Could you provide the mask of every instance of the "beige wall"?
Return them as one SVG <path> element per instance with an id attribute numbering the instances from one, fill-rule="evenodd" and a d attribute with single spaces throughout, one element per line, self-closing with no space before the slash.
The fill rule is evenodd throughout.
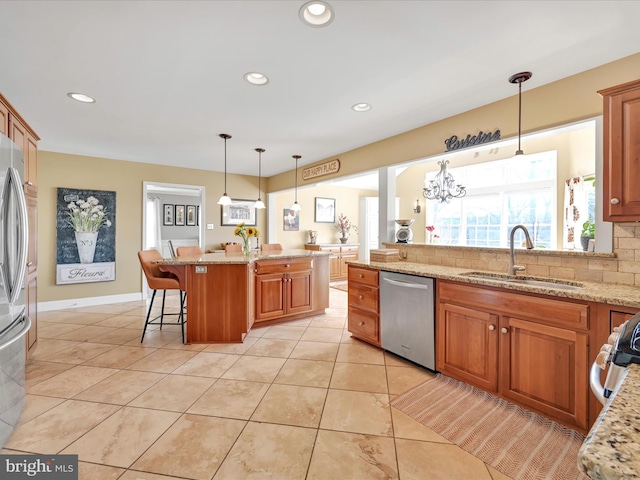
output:
<path id="1" fill-rule="evenodd" d="M 326 223 L 316 223 L 314 213 L 315 197 L 332 198 L 336 199 L 336 220 L 341 213 L 345 214 L 354 225 L 358 226 L 359 203 L 361 197 L 369 196 L 378 197 L 378 191 L 332 186 L 324 186 L 302 189 L 298 189 L 298 202 L 302 208 L 300 212 L 300 226 L 299 231 L 283 231 L 283 210 L 290 208 L 294 201 L 294 191 L 284 192 L 276 195 L 275 217 L 275 230 L 274 235 L 275 243 L 281 243 L 284 248 L 302 248 L 307 241 L 307 230 L 318 230 L 318 238 L 316 243 L 339 243 L 339 236 L 335 229 L 334 224 Z M 349 242 L 359 243 L 359 234 L 352 228 Z"/>
<path id="2" fill-rule="evenodd" d="M 216 203 L 224 188 L 224 174 L 216 172 L 64 154 L 40 151 L 38 158 L 38 301 L 42 302 L 80 298 L 127 294 L 141 291 L 141 271 L 137 256 L 142 244 L 142 203 L 143 181 L 204 186 L 206 194 L 203 222 L 214 224 L 214 230 L 206 230 L 205 248 L 218 247 L 219 243 L 238 240 L 233 235 L 233 227 L 221 227 L 220 206 Z M 65 285 L 56 285 L 56 214 L 56 190 L 59 187 L 116 191 L 116 280 L 111 282 Z M 257 198 L 258 177 L 227 175 L 228 194 L 233 198 L 252 199 Z M 260 230 L 265 232 L 266 218 L 264 211 L 258 211 L 257 223 Z M 263 191 L 262 198 L 267 197 Z"/>
<path id="3" fill-rule="evenodd" d="M 503 139 L 518 137 L 518 109 L 517 90 L 514 86 L 514 96 L 415 129 L 318 162 L 316 164 L 335 158 L 340 158 L 341 168 L 339 174 L 325 177 L 329 179 L 364 172 L 384 166 L 403 163 L 440 154 L 444 151 L 444 140 L 454 135 L 473 134 L 479 131 L 494 131 L 499 128 Z M 640 52 L 622 59 L 534 89 L 536 71 L 532 80 L 524 84 L 522 96 L 523 111 L 522 132 L 525 134 L 596 117 L 602 114 L 602 98 L 596 91 L 640 78 Z M 289 171 L 270 178 L 269 191 L 278 191 L 293 187 L 294 175 Z M 298 186 L 304 185 L 299 168 Z"/>

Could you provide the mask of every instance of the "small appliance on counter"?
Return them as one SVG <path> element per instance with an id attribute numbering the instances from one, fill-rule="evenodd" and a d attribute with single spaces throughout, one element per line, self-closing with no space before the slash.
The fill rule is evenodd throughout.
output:
<path id="1" fill-rule="evenodd" d="M 612 392 L 618 388 L 622 379 L 626 367 L 631 364 L 640 364 L 640 313 L 638 313 L 618 327 L 614 328 L 606 343 L 602 347 L 591 367 L 590 376 L 591 389 L 598 400 L 604 405 Z M 609 367 L 604 386 L 600 382 L 600 374 L 608 365 Z"/>
<path id="2" fill-rule="evenodd" d="M 397 242 L 395 243 L 411 243 L 413 235 L 412 231 L 409 227 L 414 223 L 415 219 L 398 219 L 394 221 L 402 227 L 396 232 L 396 236 Z"/>

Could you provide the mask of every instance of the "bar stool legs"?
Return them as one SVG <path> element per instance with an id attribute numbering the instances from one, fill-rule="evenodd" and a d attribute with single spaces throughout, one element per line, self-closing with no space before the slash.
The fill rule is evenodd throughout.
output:
<path id="1" fill-rule="evenodd" d="M 185 336 L 184 325 L 186 321 L 184 313 L 186 297 L 186 292 L 179 291 L 180 299 L 180 309 L 179 313 L 165 313 L 165 308 L 166 290 L 163 289 L 161 314 L 151 319 L 150 318 L 157 290 L 154 289 L 152 295 L 151 300 L 145 322 L 141 339 L 141 343 L 143 342 L 146 331 L 148 325 L 160 325 L 160 330 L 162 330 L 163 325 L 180 325 L 181 327 L 182 342 L 185 343 Z M 164 321 L 164 315 L 177 315 L 178 319 L 176 322 L 168 323 Z"/>

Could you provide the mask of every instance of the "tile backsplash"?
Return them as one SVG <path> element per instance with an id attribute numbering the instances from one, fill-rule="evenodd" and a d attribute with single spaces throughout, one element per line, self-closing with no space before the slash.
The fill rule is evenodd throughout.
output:
<path id="1" fill-rule="evenodd" d="M 613 253 L 598 253 L 574 251 L 525 250 L 516 249 L 516 264 L 525 266 L 526 270 L 520 274 L 526 275 L 582 281 L 598 282 L 640 286 L 640 223 L 616 223 L 613 229 Z M 399 249 L 402 260 L 410 262 L 440 265 L 503 273 L 507 273 L 509 264 L 509 250 L 504 248 L 458 247 L 433 244 L 409 244 L 385 243 L 386 247 Z"/>

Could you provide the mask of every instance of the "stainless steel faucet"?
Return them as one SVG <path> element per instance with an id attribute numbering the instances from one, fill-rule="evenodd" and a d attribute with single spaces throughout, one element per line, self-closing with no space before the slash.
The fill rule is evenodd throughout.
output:
<path id="1" fill-rule="evenodd" d="M 510 237 L 510 254 L 509 271 L 509 275 L 516 275 L 516 272 L 525 270 L 525 267 L 520 265 L 515 265 L 514 237 L 515 233 L 517 229 L 522 229 L 525 235 L 526 241 L 526 249 L 533 249 L 534 247 L 533 243 L 531 239 L 528 231 L 526 227 L 522 225 L 517 225 L 511 230 Z"/>

